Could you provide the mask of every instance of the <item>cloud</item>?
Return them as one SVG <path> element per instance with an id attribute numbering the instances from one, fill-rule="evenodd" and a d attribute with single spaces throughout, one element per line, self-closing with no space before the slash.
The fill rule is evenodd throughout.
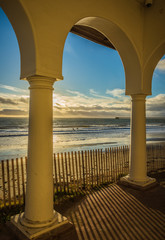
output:
<path id="1" fill-rule="evenodd" d="M 30 97 L 27 96 L 19 98 L 19 100 L 17 101 L 27 104 L 29 103 L 29 98 Z"/>
<path id="2" fill-rule="evenodd" d="M 148 98 L 146 104 L 147 115 L 155 117 L 153 116 L 165 116 L 165 94 L 160 94 L 154 97 Z"/>
<path id="3" fill-rule="evenodd" d="M 98 93 L 93 89 L 89 89 L 90 94 L 95 97 L 105 99 L 109 99 L 109 97 L 105 96 L 103 96 Z"/>
<path id="4" fill-rule="evenodd" d="M 161 59 L 163 60 L 160 60 L 156 67 L 157 70 L 165 72 L 165 59 Z"/>
<path id="5" fill-rule="evenodd" d="M 28 104 L 29 100 L 29 96 L 21 96 L 20 98 L 20 95 L 4 94 L 0 94 L 3 96 L 1 97 L 0 98 L 0 103 L 4 105 L 18 105 L 23 103 L 24 104 Z"/>
<path id="6" fill-rule="evenodd" d="M 89 91 L 91 95 L 94 95 L 99 94 L 93 89 L 89 89 Z"/>
<path id="7" fill-rule="evenodd" d="M 122 117 L 129 117 L 131 112 L 131 108 L 130 97 L 124 95 L 124 89 L 119 89 L 107 90 L 106 93 L 116 97 L 114 97 L 101 95 L 93 89 L 89 89 L 88 93 L 91 94 L 85 94 L 78 91 L 69 90 L 63 91 L 63 94 L 57 93 L 53 93 L 53 107 L 54 116 L 61 117 L 96 117 L 109 118 L 117 116 Z M 1 116 L 15 116 L 24 116 L 28 115 L 28 108 L 29 96 L 27 95 L 8 94 L 2 93 L 0 99 L 1 106 L 0 113 Z M 147 116 L 165 116 L 165 94 L 160 94 L 153 97 L 148 97 L 146 102 Z"/>
<path id="8" fill-rule="evenodd" d="M 4 109 L 0 111 L 0 115 L 11 115 L 9 116 L 13 115 L 11 116 L 16 115 L 27 115 L 28 113 L 28 112 L 23 110 L 17 109 Z"/>
<path id="9" fill-rule="evenodd" d="M 26 90 L 18 88 L 11 86 L 0 84 L 0 88 L 1 88 L 15 92 L 19 92 L 24 93 L 22 92 L 26 93 L 29 91 L 27 90 Z"/>
<path id="10" fill-rule="evenodd" d="M 90 96 L 88 96 L 77 91 L 66 90 L 68 91 L 66 95 L 63 91 L 63 95 L 58 94 L 54 94 L 54 114 L 55 116 L 64 117 L 110 117 L 118 116 L 129 117 L 130 113 L 130 101 L 129 97 L 123 96 L 121 97 L 123 98 L 115 98 L 103 96 L 101 95 L 93 89 L 89 89 Z M 71 94 L 68 96 L 67 94 Z"/>
<path id="11" fill-rule="evenodd" d="M 112 95 L 114 97 L 122 97 L 124 95 L 125 91 L 124 89 L 120 89 L 116 88 L 118 89 L 108 90 L 107 88 L 106 93 L 107 94 Z"/>
<path id="12" fill-rule="evenodd" d="M 71 95 L 67 96 L 64 91 L 62 97 L 60 94 L 56 94 L 56 98 L 58 99 L 58 103 L 54 107 L 54 113 L 56 116 L 63 117 L 113 117 L 117 116 L 122 117 L 130 117 L 131 109 L 130 97 L 123 94 L 125 90 L 121 89 L 115 89 L 110 91 L 113 95 L 121 97 L 114 98 L 110 97 L 105 98 L 93 89 L 88 89 L 91 95 L 88 96 L 77 91 L 68 90 L 70 94 Z M 165 116 L 165 110 L 164 106 L 165 100 L 165 94 L 160 94 L 156 96 L 148 98 L 146 104 L 147 116 L 161 116 Z M 100 97 L 96 97 L 97 94 Z"/>
<path id="13" fill-rule="evenodd" d="M 28 111 L 28 108 L 29 96 L 23 95 L 22 96 L 14 94 L 7 94 L 1 93 L 2 97 L 0 97 L 1 108 L 0 109 L 0 115 L 6 116 L 10 115 L 11 116 L 23 115 L 21 116 L 27 115 Z M 17 109 L 16 107 L 17 105 Z"/>
<path id="14" fill-rule="evenodd" d="M 0 102 L 1 104 L 12 105 L 16 105 L 19 103 L 17 103 L 11 99 L 0 97 Z"/>
<path id="15" fill-rule="evenodd" d="M 71 95 L 75 95 L 76 97 L 80 97 L 89 98 L 84 94 L 83 94 L 78 91 L 67 90 L 67 92 L 71 94 Z"/>

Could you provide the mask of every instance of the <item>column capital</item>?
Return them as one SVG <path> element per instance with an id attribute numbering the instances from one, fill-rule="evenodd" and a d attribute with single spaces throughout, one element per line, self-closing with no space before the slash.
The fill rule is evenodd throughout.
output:
<path id="1" fill-rule="evenodd" d="M 56 80 L 55 78 L 45 77 L 47 76 L 33 75 L 35 76 L 31 76 L 27 78 L 28 81 L 30 85 L 29 89 L 48 89 L 53 90 L 53 85 Z"/>
<path id="2" fill-rule="evenodd" d="M 145 94 L 133 94 L 131 95 L 132 101 L 145 101 L 147 95 Z"/>

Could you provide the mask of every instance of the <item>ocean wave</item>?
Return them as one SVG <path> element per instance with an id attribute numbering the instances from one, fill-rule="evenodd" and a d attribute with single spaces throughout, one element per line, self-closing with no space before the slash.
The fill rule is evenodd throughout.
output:
<path id="1" fill-rule="evenodd" d="M 28 136 L 28 134 L 7 134 L 9 135 L 3 134 L 5 135 L 0 135 L 0 139 L 2 137 L 17 137 Z"/>
<path id="2" fill-rule="evenodd" d="M 153 141 L 153 142 L 157 141 L 155 142 L 159 141 L 162 142 L 160 141 L 164 142 L 165 140 L 165 138 L 160 138 L 156 137 L 158 138 L 147 138 L 146 141 L 149 142 Z"/>
<path id="3" fill-rule="evenodd" d="M 104 145 L 112 144 L 116 144 L 118 142 L 101 142 L 99 143 L 91 143 L 77 144 L 67 146 L 69 147 L 78 147 L 91 146 Z"/>

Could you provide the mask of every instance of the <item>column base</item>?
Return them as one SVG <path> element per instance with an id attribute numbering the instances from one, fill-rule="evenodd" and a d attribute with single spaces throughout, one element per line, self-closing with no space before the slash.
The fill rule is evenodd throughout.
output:
<path id="1" fill-rule="evenodd" d="M 68 219 L 60 214 L 61 213 L 56 212 L 56 216 L 52 223 L 47 226 L 41 227 L 31 227 L 23 225 L 22 226 L 21 220 L 24 213 L 18 214 L 12 217 L 10 223 L 7 225 L 18 235 L 18 239 L 20 236 L 20 239 L 47 239 L 47 237 L 54 236 L 56 236 L 65 231 L 71 227 L 73 227 L 73 224 L 67 220 Z"/>
<path id="2" fill-rule="evenodd" d="M 151 178 L 147 176 L 147 177 L 145 181 L 135 181 L 131 179 L 129 175 L 126 176 L 121 178 L 120 179 L 120 183 L 126 186 L 131 187 L 135 189 L 144 190 L 148 190 L 148 189 L 153 187 L 159 184 L 157 183 L 155 178 Z"/>

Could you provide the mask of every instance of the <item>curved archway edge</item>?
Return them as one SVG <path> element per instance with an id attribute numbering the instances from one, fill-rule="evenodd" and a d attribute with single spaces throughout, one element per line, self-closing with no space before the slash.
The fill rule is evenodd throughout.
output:
<path id="1" fill-rule="evenodd" d="M 152 79 L 154 71 L 156 67 L 156 66 L 161 58 L 165 55 L 165 41 L 163 41 L 153 52 L 150 57 L 145 67 L 144 72 L 144 81 L 145 79 L 144 84 L 145 84 L 144 87 L 145 89 L 148 88 L 152 89 Z"/>
<path id="2" fill-rule="evenodd" d="M 23 79 L 35 74 L 36 72 L 36 43 L 35 43 L 33 30 L 29 18 L 22 5 L 19 0 L 12 1 L 8 0 L 10 1 L 2 1 L 0 5 L 7 16 L 15 32 L 18 42 L 20 51 L 21 59 L 21 74 L 20 78 Z"/>

